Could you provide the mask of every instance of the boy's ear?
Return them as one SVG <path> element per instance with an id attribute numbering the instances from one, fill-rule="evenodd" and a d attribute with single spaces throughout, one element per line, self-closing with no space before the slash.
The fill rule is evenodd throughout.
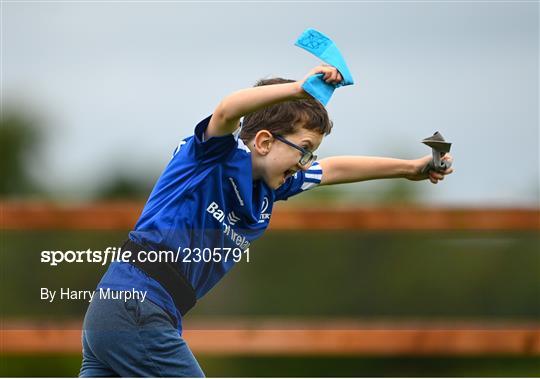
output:
<path id="1" fill-rule="evenodd" d="M 258 131 L 253 140 L 253 146 L 258 153 L 263 156 L 268 154 L 274 141 L 274 138 L 270 132 L 265 130 Z"/>

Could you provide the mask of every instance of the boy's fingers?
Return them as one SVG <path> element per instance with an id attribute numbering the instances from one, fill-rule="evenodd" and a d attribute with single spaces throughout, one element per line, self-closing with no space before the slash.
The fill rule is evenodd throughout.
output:
<path id="1" fill-rule="evenodd" d="M 337 69 L 331 66 L 321 66 L 318 70 L 314 71 L 312 71 L 313 75 L 319 74 L 323 74 L 322 78 L 325 82 L 334 84 L 338 84 L 343 81 L 343 79 L 341 75 Z"/>
<path id="2" fill-rule="evenodd" d="M 430 171 L 429 176 L 429 178 L 437 181 L 440 180 L 444 180 L 444 174 L 442 173 L 437 172 L 433 171 Z"/>
<path id="3" fill-rule="evenodd" d="M 338 69 L 330 65 L 324 64 L 319 66 L 315 69 L 315 73 L 322 73 L 323 75 L 323 80 L 328 83 L 333 83 L 337 84 L 343 81 L 342 75 L 340 73 Z"/>
<path id="4" fill-rule="evenodd" d="M 453 157 L 448 153 L 446 153 L 442 158 L 442 159 L 440 160 L 449 162 L 453 163 Z"/>

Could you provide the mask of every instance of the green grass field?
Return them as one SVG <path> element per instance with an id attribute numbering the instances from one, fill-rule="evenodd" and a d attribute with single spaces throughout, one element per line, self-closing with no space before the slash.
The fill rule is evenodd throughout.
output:
<path id="1" fill-rule="evenodd" d="M 273 376 L 302 377 L 332 376 L 343 377 L 380 377 L 384 376 L 397 377 L 538 377 L 540 373 L 540 357 L 481 357 L 467 358 L 445 357 L 430 357 L 422 358 L 410 357 L 388 358 L 358 357 L 284 357 L 280 356 L 266 357 L 232 357 L 202 356 L 197 359 L 208 377 L 269 377 Z M 2 356 L 0 375 L 4 377 L 37 376 L 46 377 L 55 376 L 64 377 L 77 376 L 80 365 L 80 356 L 43 355 L 41 356 Z"/>

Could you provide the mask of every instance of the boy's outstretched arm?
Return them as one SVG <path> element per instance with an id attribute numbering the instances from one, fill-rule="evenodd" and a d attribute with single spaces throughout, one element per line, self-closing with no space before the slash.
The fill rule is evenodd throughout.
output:
<path id="1" fill-rule="evenodd" d="M 244 89 L 233 93 L 224 98 L 218 105 L 213 113 L 205 133 L 205 138 L 229 134 L 233 132 L 238 128 L 240 118 L 248 114 L 280 102 L 301 99 L 311 97 L 302 88 L 303 82 L 310 76 L 320 73 L 324 73 L 324 80 L 329 83 L 338 83 L 343 80 L 338 70 L 334 67 L 321 65 L 316 67 L 309 72 L 304 79 L 295 82 L 280 84 L 261 86 Z"/>
<path id="2" fill-rule="evenodd" d="M 414 181 L 428 179 L 435 184 L 440 180 L 443 180 L 445 175 L 452 173 L 453 169 L 451 168 L 442 173 L 431 171 L 428 173 L 422 173 L 423 169 L 428 165 L 433 156 L 429 155 L 419 159 L 409 160 L 379 157 L 357 156 L 341 156 L 331 157 L 319 160 L 323 173 L 321 185 L 326 185 L 357 182 L 376 179 L 397 178 L 405 178 Z M 453 160 L 450 155 L 446 154 L 442 160 Z"/>

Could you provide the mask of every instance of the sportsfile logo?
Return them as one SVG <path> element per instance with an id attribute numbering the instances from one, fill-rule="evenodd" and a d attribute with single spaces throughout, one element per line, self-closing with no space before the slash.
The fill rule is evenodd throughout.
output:
<path id="1" fill-rule="evenodd" d="M 236 245 L 242 249 L 246 249 L 250 247 L 250 242 L 242 235 L 233 230 L 232 228 L 225 220 L 226 217 L 224 212 L 220 209 L 218 203 L 213 202 L 207 207 L 206 211 L 212 215 L 215 219 L 222 223 L 223 227 L 223 233 L 233 241 Z M 240 220 L 234 213 L 235 212 L 230 212 L 227 216 L 227 221 L 233 225 Z M 233 219 L 234 223 L 230 221 Z"/>

